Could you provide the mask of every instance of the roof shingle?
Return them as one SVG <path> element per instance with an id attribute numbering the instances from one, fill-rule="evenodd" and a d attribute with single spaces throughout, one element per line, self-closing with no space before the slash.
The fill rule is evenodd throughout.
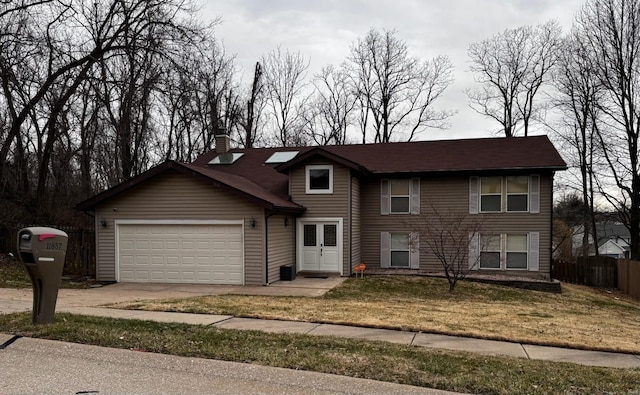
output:
<path id="1" fill-rule="evenodd" d="M 169 161 L 133 179 L 78 204 L 79 209 L 93 208 L 100 202 L 170 168 L 202 177 L 269 208 L 302 212 L 304 208 L 291 201 L 288 192 L 288 179 L 287 170 L 310 157 L 317 155 L 326 157 L 365 174 L 391 175 L 401 173 L 419 173 L 482 172 L 508 170 L 553 171 L 566 169 L 566 164 L 546 135 L 526 137 L 447 140 L 397 143 L 307 147 L 233 149 L 232 152 L 244 152 L 243 156 L 231 164 L 207 165 L 218 154 L 213 150 L 202 155 L 191 164 Z M 267 160 L 274 152 L 299 151 L 296 157 L 283 164 L 265 164 Z"/>

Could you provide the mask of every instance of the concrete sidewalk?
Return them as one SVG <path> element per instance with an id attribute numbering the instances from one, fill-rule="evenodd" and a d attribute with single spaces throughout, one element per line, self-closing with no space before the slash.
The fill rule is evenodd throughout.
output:
<path id="1" fill-rule="evenodd" d="M 640 355 L 572 349 L 479 339 L 415 332 L 305 322 L 240 318 L 224 315 L 217 315 L 129 310 L 122 310 L 94 307 L 71 307 L 57 310 L 76 314 L 126 319 L 134 319 L 173 323 L 182 323 L 198 325 L 210 325 L 222 329 L 251 330 L 275 333 L 290 333 L 320 336 L 330 336 L 388 342 L 435 349 L 439 349 L 540 360 L 575 363 L 584 365 L 617 368 L 640 368 Z"/>
<path id="2" fill-rule="evenodd" d="M 266 320 L 239 318 L 223 315 L 212 315 L 111 309 L 100 307 L 105 304 L 141 300 L 179 298 L 207 295 L 234 294 L 318 297 L 346 279 L 338 277 L 319 279 L 298 277 L 295 281 L 274 283 L 268 286 L 245 287 L 205 285 L 150 284 L 119 283 L 93 289 L 60 289 L 56 311 L 77 314 L 127 319 L 134 319 L 200 325 L 212 325 L 219 328 L 243 330 L 256 330 L 275 333 L 293 333 L 322 336 L 332 336 L 388 342 L 429 348 L 471 352 L 490 355 L 503 355 L 521 358 L 575 363 L 584 365 L 621 368 L 640 368 L 640 356 L 627 354 L 569 349 L 425 333 L 292 321 Z M 12 289 L 0 288 L 0 314 L 6 313 L 30 311 L 32 302 L 32 289 Z"/>

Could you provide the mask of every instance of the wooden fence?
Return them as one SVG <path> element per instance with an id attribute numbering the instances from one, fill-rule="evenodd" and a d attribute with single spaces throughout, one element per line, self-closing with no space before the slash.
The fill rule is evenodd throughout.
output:
<path id="1" fill-rule="evenodd" d="M 50 226 L 64 231 L 69 235 L 64 270 L 64 275 L 75 276 L 85 276 L 94 277 L 96 272 L 95 251 L 95 233 L 93 227 L 57 226 Z M 8 229 L 2 237 L 2 252 L 8 252 L 17 253 L 17 233 L 20 229 L 28 226 L 17 225 L 12 229 Z"/>
<path id="2" fill-rule="evenodd" d="M 615 258 L 601 256 L 597 257 L 593 256 L 586 259 L 579 257 L 576 262 L 566 261 L 553 261 L 551 274 L 552 278 L 567 282 L 591 286 L 609 288 L 617 288 L 618 284 L 618 266 Z"/>
<path id="3" fill-rule="evenodd" d="M 640 261 L 633 261 L 625 259 L 620 259 L 617 264 L 618 268 L 618 289 L 622 292 L 633 297 L 634 298 L 640 300 Z"/>
<path id="4" fill-rule="evenodd" d="M 640 300 L 640 261 L 633 261 L 625 259 L 621 259 L 617 260 L 609 257 L 589 257 L 588 259 L 578 258 L 577 262 L 553 260 L 552 265 L 551 277 L 555 279 L 566 282 L 598 287 L 613 288 L 617 288 L 622 292 L 636 299 Z"/>

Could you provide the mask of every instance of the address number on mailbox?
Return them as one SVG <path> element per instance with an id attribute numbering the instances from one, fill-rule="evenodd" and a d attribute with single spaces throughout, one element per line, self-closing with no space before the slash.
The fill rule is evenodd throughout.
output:
<path id="1" fill-rule="evenodd" d="M 62 248 L 62 243 L 58 242 L 50 242 L 46 243 L 46 249 L 49 250 L 61 250 Z"/>

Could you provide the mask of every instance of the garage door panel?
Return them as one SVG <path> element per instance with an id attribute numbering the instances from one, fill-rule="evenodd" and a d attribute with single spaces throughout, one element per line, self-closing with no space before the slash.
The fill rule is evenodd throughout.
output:
<path id="1" fill-rule="evenodd" d="M 165 265 L 167 265 L 169 267 L 180 265 L 180 257 L 178 256 L 165 256 Z"/>
<path id="2" fill-rule="evenodd" d="M 180 244 L 181 244 L 181 248 L 184 250 L 193 250 L 195 247 L 195 242 L 194 244 L 193 240 L 182 240 Z"/>
<path id="3" fill-rule="evenodd" d="M 180 250 L 180 243 L 177 241 L 173 241 L 169 240 L 164 242 L 164 249 L 167 250 Z"/>
<path id="4" fill-rule="evenodd" d="M 238 225 L 166 225 L 119 224 L 119 231 L 119 280 L 125 282 L 203 283 L 218 284 L 243 284 L 242 227 Z"/>

